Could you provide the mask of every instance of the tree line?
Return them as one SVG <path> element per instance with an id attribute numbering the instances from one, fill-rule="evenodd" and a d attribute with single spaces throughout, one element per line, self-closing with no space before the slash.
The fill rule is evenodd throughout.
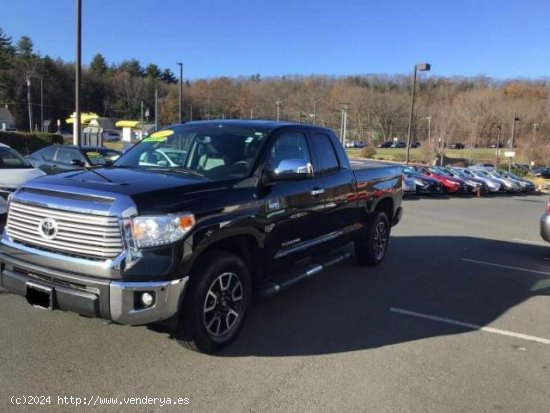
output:
<path id="1" fill-rule="evenodd" d="M 347 119 L 347 139 L 365 140 L 372 144 L 393 140 L 406 140 L 410 111 L 411 75 L 303 76 L 297 75 L 265 78 L 256 75 L 235 78 L 223 77 L 185 81 L 182 87 L 182 120 L 232 118 L 277 119 L 325 125 L 340 133 L 344 108 Z M 534 80 L 524 79 L 498 80 L 483 76 L 473 77 L 440 77 L 432 75 L 419 77 L 411 133 L 413 141 L 421 141 L 428 157 L 443 147 L 459 142 L 471 147 L 497 144 L 509 145 L 514 129 L 514 144 L 527 160 L 546 164 L 550 163 L 550 151 L 548 147 L 550 102 L 550 82 L 546 79 Z M 139 119 L 142 101 L 149 110 L 150 122 L 154 117 L 154 98 L 156 90 L 159 97 L 159 119 L 163 126 L 179 120 L 179 80 L 169 68 L 162 69 L 154 63 L 144 66 L 136 59 L 110 64 L 99 52 L 82 71 L 82 110 L 120 119 Z M 29 129 L 27 104 L 29 88 L 32 108 L 32 124 L 39 125 L 40 81 L 42 77 L 45 120 L 66 119 L 74 109 L 74 64 L 35 53 L 31 38 L 24 36 L 15 42 L 0 28 L 0 104 L 7 105 L 15 117 L 18 129 Z"/>

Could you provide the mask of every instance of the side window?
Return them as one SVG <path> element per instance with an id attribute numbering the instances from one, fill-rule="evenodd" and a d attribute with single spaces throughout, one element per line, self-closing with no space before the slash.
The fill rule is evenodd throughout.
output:
<path id="1" fill-rule="evenodd" d="M 325 174 L 333 172 L 339 170 L 340 168 L 339 162 L 333 146 L 328 135 L 325 134 L 315 133 L 313 137 L 313 140 L 317 157 L 319 161 L 319 168 L 320 172 Z"/>
<path id="2" fill-rule="evenodd" d="M 62 163 L 65 164 L 70 164 L 72 160 L 76 159 L 81 160 L 81 158 L 80 154 L 76 151 L 71 149 L 65 149 L 59 148 L 56 157 L 56 162 Z"/>
<path id="3" fill-rule="evenodd" d="M 43 159 L 47 161 L 53 161 L 54 156 L 56 149 L 56 147 L 47 147 L 49 148 L 45 148 L 41 153 Z"/>
<path id="4" fill-rule="evenodd" d="M 302 133 L 287 133 L 278 137 L 271 149 L 269 163 L 275 168 L 284 160 L 300 160 L 306 163 L 311 163 L 309 152 L 305 135 Z"/>

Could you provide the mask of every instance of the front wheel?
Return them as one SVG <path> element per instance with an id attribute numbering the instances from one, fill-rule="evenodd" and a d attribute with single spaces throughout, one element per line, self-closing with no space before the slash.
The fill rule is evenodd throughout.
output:
<path id="1" fill-rule="evenodd" d="M 384 259 L 387 252 L 391 227 L 386 212 L 378 211 L 368 226 L 355 242 L 355 253 L 357 261 L 362 265 L 375 266 L 380 264 Z"/>
<path id="2" fill-rule="evenodd" d="M 236 338 L 242 326 L 250 305 L 251 289 L 250 274 L 245 262 L 236 255 L 223 251 L 213 251 L 201 259 L 202 264 L 198 265 L 197 272 L 192 275 L 188 291 L 186 292 L 175 336 L 179 343 L 190 349 L 210 354 L 227 345 Z"/>

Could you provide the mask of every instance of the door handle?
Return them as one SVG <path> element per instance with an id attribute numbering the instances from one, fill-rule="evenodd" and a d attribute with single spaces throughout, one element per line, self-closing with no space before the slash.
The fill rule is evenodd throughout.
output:
<path id="1" fill-rule="evenodd" d="M 315 188 L 311 191 L 311 195 L 313 196 L 317 196 L 325 193 L 325 190 L 321 188 Z"/>

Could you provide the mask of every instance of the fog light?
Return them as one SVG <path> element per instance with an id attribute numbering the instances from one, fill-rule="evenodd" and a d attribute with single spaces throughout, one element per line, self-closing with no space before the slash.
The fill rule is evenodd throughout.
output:
<path id="1" fill-rule="evenodd" d="M 145 307 L 147 307 L 151 306 L 154 302 L 154 296 L 152 293 L 146 292 L 144 293 L 142 293 L 140 298 L 142 303 Z"/>

